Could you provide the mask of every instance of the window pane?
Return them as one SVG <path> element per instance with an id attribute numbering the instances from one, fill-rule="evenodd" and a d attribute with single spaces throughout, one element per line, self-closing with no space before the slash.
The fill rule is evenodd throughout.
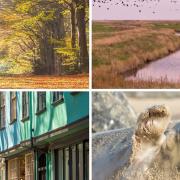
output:
<path id="1" fill-rule="evenodd" d="M 65 162 L 64 160 L 65 164 L 65 180 L 69 180 L 69 148 L 66 148 L 65 151 Z"/>
<path id="2" fill-rule="evenodd" d="M 55 153 L 55 180 L 88 180 L 89 178 L 89 143 L 87 142 L 79 144 L 66 148 L 63 149 L 65 150 L 56 150 Z"/>
<path id="3" fill-rule="evenodd" d="M 6 119 L 5 114 L 5 95 L 2 91 L 0 94 L 0 125 L 1 129 L 3 127 L 5 127 L 5 117 Z"/>
<path id="4" fill-rule="evenodd" d="M 76 146 L 73 146 L 72 149 L 72 180 L 76 180 Z"/>
<path id="5" fill-rule="evenodd" d="M 25 115 L 29 116 L 29 93 L 27 91 L 26 96 L 26 108 L 27 114 Z"/>
<path id="6" fill-rule="evenodd" d="M 53 92 L 53 102 L 55 102 L 63 99 L 63 92 Z"/>
<path id="7" fill-rule="evenodd" d="M 34 167 L 33 154 L 27 154 L 25 157 L 25 179 L 28 180 L 33 180 L 34 178 Z"/>
<path id="8" fill-rule="evenodd" d="M 20 157 L 22 158 L 19 158 L 19 179 L 23 179 L 21 180 L 25 179 L 25 161 L 24 157 Z"/>
<path id="9" fill-rule="evenodd" d="M 79 171 L 79 180 L 84 180 L 83 177 L 83 144 L 79 144 L 78 146 L 79 154 L 79 167 L 78 165 Z"/>
<path id="10" fill-rule="evenodd" d="M 89 178 L 89 143 L 87 142 L 85 142 L 85 180 L 88 180 Z"/>
<path id="11" fill-rule="evenodd" d="M 11 100 L 10 104 L 11 108 L 10 106 L 11 121 L 15 120 L 17 118 L 16 113 L 17 108 L 16 110 L 17 107 L 15 106 L 17 105 L 16 102 L 17 104 L 16 99 L 16 92 L 11 92 L 10 94 Z"/>
<path id="12" fill-rule="evenodd" d="M 63 150 L 57 150 L 55 153 L 55 179 L 58 180 L 63 180 L 63 170 L 64 172 L 63 165 L 64 165 L 63 161 L 64 159 L 63 154 Z"/>
<path id="13" fill-rule="evenodd" d="M 20 179 L 24 180 L 25 178 L 25 160 L 24 156 L 21 156 L 21 157 L 13 159 L 8 161 L 8 176 L 9 178 L 7 179 L 12 180 L 22 180 Z"/>
<path id="14" fill-rule="evenodd" d="M 37 95 L 37 100 L 38 104 L 37 107 L 37 111 L 39 111 L 43 110 L 46 106 L 46 92 L 38 92 Z"/>
<path id="15" fill-rule="evenodd" d="M 42 180 L 46 180 L 46 154 L 44 153 L 40 155 L 38 161 L 38 179 Z"/>
<path id="16" fill-rule="evenodd" d="M 22 112 L 23 118 L 25 118 L 29 116 L 29 93 L 27 92 L 23 92 L 22 95 Z"/>

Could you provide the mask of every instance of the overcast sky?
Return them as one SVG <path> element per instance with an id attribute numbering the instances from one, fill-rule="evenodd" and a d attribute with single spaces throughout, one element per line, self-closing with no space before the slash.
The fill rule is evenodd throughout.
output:
<path id="1" fill-rule="evenodd" d="M 93 20 L 147 20 L 180 20 L 180 0 L 96 0 L 96 2 L 93 2 L 93 6 L 92 11 Z M 106 1 L 106 3 L 102 3 L 102 1 Z"/>

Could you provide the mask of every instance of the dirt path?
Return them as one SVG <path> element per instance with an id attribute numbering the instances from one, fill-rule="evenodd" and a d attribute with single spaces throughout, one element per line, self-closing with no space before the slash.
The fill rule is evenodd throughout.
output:
<path id="1" fill-rule="evenodd" d="M 89 79 L 88 75 L 70 75 L 68 76 L 16 76 L 14 77 L 0 76 L 0 88 L 3 89 L 46 89 L 72 89 L 70 88 L 79 89 L 83 89 L 88 88 L 88 79 Z"/>

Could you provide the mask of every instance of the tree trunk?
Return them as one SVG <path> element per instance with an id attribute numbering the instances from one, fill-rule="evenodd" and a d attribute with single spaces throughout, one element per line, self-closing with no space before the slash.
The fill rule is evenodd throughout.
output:
<path id="1" fill-rule="evenodd" d="M 43 27 L 41 31 L 41 37 L 39 45 L 40 53 L 40 62 L 39 66 L 40 66 L 38 70 L 37 68 L 38 73 L 42 74 L 46 74 L 51 75 L 53 74 L 54 58 L 54 47 L 52 43 L 50 41 L 49 33 L 48 31 L 49 25 L 46 23 Z"/>
<path id="2" fill-rule="evenodd" d="M 55 18 L 44 23 L 42 30 L 41 28 L 41 31 L 40 48 L 40 72 L 44 74 L 52 75 L 56 74 L 57 75 L 61 74 L 61 63 L 62 61 L 61 56 L 59 59 L 55 51 L 55 47 L 56 49 L 59 45 L 59 41 L 64 41 L 65 33 L 64 22 L 64 18 L 62 14 L 61 15 L 62 10 L 60 7 L 55 13 Z"/>
<path id="3" fill-rule="evenodd" d="M 71 4 L 71 44 L 72 48 L 75 48 L 76 46 L 76 13 L 74 3 L 73 1 Z"/>
<path id="4" fill-rule="evenodd" d="M 59 41 L 61 41 L 61 42 L 60 46 L 64 46 L 65 40 L 64 42 L 65 34 L 64 17 L 62 14 L 63 9 L 60 7 L 56 13 L 56 18 L 54 24 L 53 22 L 52 35 L 53 39 L 55 39 Z M 54 50 L 55 55 L 55 59 L 54 70 L 53 70 L 56 75 L 58 75 L 62 74 L 62 57 L 60 57 Z M 54 49 L 55 48 L 59 47 L 59 43 L 58 45 L 55 41 L 54 45 Z"/>
<path id="5" fill-rule="evenodd" d="M 77 21 L 78 31 L 79 39 L 80 55 L 80 62 L 82 69 L 82 71 L 88 72 L 89 68 L 89 62 L 87 46 L 86 29 L 85 12 L 86 3 L 85 0 L 75 0 L 77 9 L 76 12 Z"/>

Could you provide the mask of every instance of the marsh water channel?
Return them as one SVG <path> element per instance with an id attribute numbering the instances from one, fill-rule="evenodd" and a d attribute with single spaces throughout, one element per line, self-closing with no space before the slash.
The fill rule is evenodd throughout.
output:
<path id="1" fill-rule="evenodd" d="M 156 61 L 154 61 L 148 64 L 142 68 L 137 70 L 138 71 L 134 72 L 126 78 L 126 80 L 143 81 L 162 81 L 171 82 L 175 83 L 180 82 L 180 50 L 167 56 Z"/>

